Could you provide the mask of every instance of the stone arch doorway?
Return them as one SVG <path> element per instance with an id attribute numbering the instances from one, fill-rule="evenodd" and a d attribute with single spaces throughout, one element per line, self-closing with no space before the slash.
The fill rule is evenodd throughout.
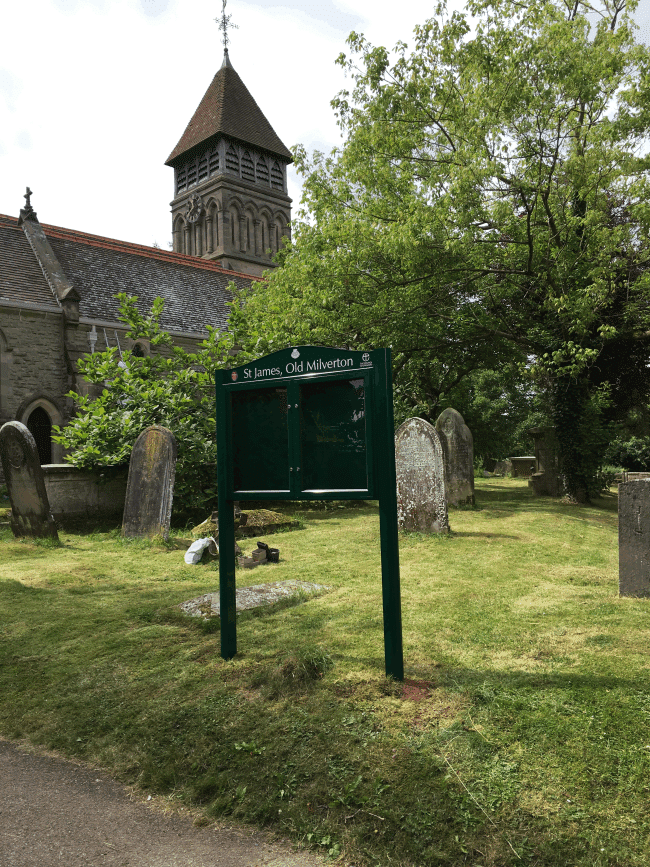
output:
<path id="1" fill-rule="evenodd" d="M 34 437 L 37 447 L 41 464 L 52 464 L 52 422 L 46 410 L 41 406 L 37 406 L 30 414 L 25 424 Z"/>
<path id="2" fill-rule="evenodd" d="M 64 422 L 62 412 L 54 402 L 44 395 L 35 394 L 27 398 L 18 409 L 15 418 L 26 426 L 36 439 L 41 463 L 60 463 L 63 457 L 63 447 L 51 440 L 53 426 L 62 426 Z M 43 411 L 37 413 L 39 409 Z"/>

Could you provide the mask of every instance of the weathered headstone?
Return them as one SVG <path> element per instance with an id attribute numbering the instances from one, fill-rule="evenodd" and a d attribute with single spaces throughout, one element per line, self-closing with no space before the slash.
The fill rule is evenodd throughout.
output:
<path id="1" fill-rule="evenodd" d="M 512 468 L 512 478 L 530 478 L 536 471 L 536 459 L 534 455 L 530 455 L 528 456 L 513 456 L 508 459 L 510 461 Z"/>
<path id="2" fill-rule="evenodd" d="M 411 418 L 404 422 L 397 431 L 395 437 L 397 489 L 398 522 L 400 529 L 428 533 L 443 533 L 449 531 L 449 527 L 445 486 L 445 472 L 443 448 L 439 435 L 433 426 L 419 418 Z"/>
<path id="3" fill-rule="evenodd" d="M 640 479 L 619 484 L 619 594 L 623 596 L 644 597 L 650 596 L 650 480 Z"/>
<path id="4" fill-rule="evenodd" d="M 11 528 L 16 538 L 25 536 L 58 539 L 56 525 L 51 514 L 36 442 L 30 431 L 21 422 L 11 421 L 4 424 L 0 430 L 0 453 L 3 471 L 11 505 Z"/>
<path id="5" fill-rule="evenodd" d="M 536 471 L 531 475 L 532 487 L 537 496 L 561 496 L 563 487 L 559 467 L 559 446 L 553 428 L 549 427 L 534 427 L 527 432 L 535 439 L 535 457 Z"/>
<path id="6" fill-rule="evenodd" d="M 493 470 L 493 474 L 497 476 L 504 476 L 509 475 L 512 471 L 512 465 L 511 461 L 507 460 L 496 461 Z"/>
<path id="7" fill-rule="evenodd" d="M 136 440 L 130 461 L 122 528 L 122 535 L 128 537 L 141 537 L 168 536 L 171 516 L 177 454 L 176 441 L 171 431 L 161 426 L 154 425 L 144 430 Z"/>
<path id="8" fill-rule="evenodd" d="M 436 429 L 440 435 L 443 446 L 445 462 L 447 501 L 449 505 L 456 506 L 473 505 L 475 501 L 474 488 L 473 449 L 473 437 L 461 414 L 451 407 L 441 413 L 436 422 Z"/>

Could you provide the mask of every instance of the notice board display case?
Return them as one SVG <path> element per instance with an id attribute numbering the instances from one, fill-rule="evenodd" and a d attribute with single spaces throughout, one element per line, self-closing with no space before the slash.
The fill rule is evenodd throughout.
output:
<path id="1" fill-rule="evenodd" d="M 232 369 L 216 372 L 216 403 L 218 468 L 222 655 L 229 659 L 236 651 L 235 575 L 233 503 L 237 501 L 281 500 L 366 499 L 379 500 L 386 657 L 386 672 L 401 680 L 403 676 L 393 414 L 390 350 L 382 349 L 365 352 L 312 346 L 291 347 Z"/>

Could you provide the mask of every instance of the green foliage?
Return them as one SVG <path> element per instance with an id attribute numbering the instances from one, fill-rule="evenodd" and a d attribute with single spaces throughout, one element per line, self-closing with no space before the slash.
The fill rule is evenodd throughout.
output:
<path id="1" fill-rule="evenodd" d="M 350 56 L 339 57 L 353 84 L 333 101 L 345 142 L 328 156 L 296 148 L 295 162 L 304 179 L 303 209 L 293 223 L 293 238 L 266 284 L 238 297 L 231 322 L 238 340 L 251 356 L 295 343 L 393 348 L 396 400 L 399 412 L 432 418 L 476 371 L 527 370 L 535 379 L 520 378 L 524 393 L 543 392 L 558 402 L 551 415 L 569 424 L 568 380 L 575 380 L 580 412 L 560 440 L 570 488 L 577 495 L 589 490 L 602 453 L 601 420 L 618 403 L 618 385 L 632 377 L 631 358 L 647 357 L 650 346 L 648 240 L 650 231 L 649 158 L 645 154 L 650 126 L 650 50 L 635 41 L 630 12 L 636 4 L 551 0 L 470 0 L 467 12 L 448 14 L 441 2 L 434 17 L 416 29 L 413 51 L 398 43 L 396 60 L 355 33 L 349 35 Z M 611 385 L 615 401 L 606 409 L 600 395 Z"/>
<path id="2" fill-rule="evenodd" d="M 77 466 L 94 469 L 128 463 L 135 440 L 146 427 L 156 424 L 170 429 L 176 438 L 178 449 L 174 498 L 175 515 L 203 515 L 216 503 L 216 469 L 214 371 L 225 363 L 230 342 L 229 337 L 207 326 L 208 336 L 193 353 L 174 344 L 170 336 L 160 329 L 159 320 L 163 307 L 163 299 L 156 299 L 150 315 L 144 318 L 136 309 L 135 298 L 119 293 L 120 319 L 128 325 L 127 338 L 148 340 L 152 351 L 148 357 L 137 357 L 127 350 L 120 355 L 115 348 L 85 356 L 77 364 L 79 375 L 96 387 L 90 394 L 69 393 L 76 405 L 76 415 L 64 429 L 57 428 L 53 439 L 69 450 L 66 459 Z"/>
<path id="3" fill-rule="evenodd" d="M 599 493 L 607 492 L 614 484 L 617 477 L 619 477 L 624 470 L 621 466 L 605 465 L 600 467 L 596 476 L 596 481 Z"/>
<path id="4" fill-rule="evenodd" d="M 627 440 L 620 436 L 611 441 L 607 449 L 606 456 L 611 463 L 624 468 L 629 471 L 642 472 L 650 469 L 650 437 L 631 437 Z"/>

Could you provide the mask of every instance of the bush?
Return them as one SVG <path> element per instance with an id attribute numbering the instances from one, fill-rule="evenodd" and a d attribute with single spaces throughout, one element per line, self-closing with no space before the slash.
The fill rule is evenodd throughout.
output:
<path id="1" fill-rule="evenodd" d="M 611 442 L 607 449 L 606 460 L 612 465 L 621 467 L 628 471 L 641 472 L 650 470 L 650 437 L 639 437 L 633 436 L 628 439 L 618 437 Z"/>
<path id="2" fill-rule="evenodd" d="M 215 507 L 217 495 L 215 426 L 214 371 L 227 363 L 230 337 L 207 326 L 208 338 L 199 345 L 196 352 L 189 352 L 175 345 L 170 336 L 161 330 L 158 321 L 163 308 L 162 299 L 156 299 L 149 317 L 141 317 L 135 305 L 136 298 L 119 293 L 120 319 L 130 326 L 126 336 L 132 340 L 147 339 L 152 351 L 148 357 L 137 357 L 128 351 L 119 352 L 115 347 L 86 356 L 78 361 L 78 371 L 88 382 L 105 387 L 98 396 L 69 393 L 77 408 L 76 415 L 64 429 L 56 428 L 53 438 L 69 451 L 65 459 L 77 466 L 89 469 L 127 464 L 135 441 L 144 428 L 156 424 L 169 428 L 176 438 L 178 452 L 173 506 L 176 519 L 204 515 Z"/>
<path id="3" fill-rule="evenodd" d="M 624 472 L 623 468 L 609 465 L 605 465 L 598 470 L 595 479 L 595 486 L 597 494 L 607 492 L 614 483 L 617 476 L 620 476 Z"/>

